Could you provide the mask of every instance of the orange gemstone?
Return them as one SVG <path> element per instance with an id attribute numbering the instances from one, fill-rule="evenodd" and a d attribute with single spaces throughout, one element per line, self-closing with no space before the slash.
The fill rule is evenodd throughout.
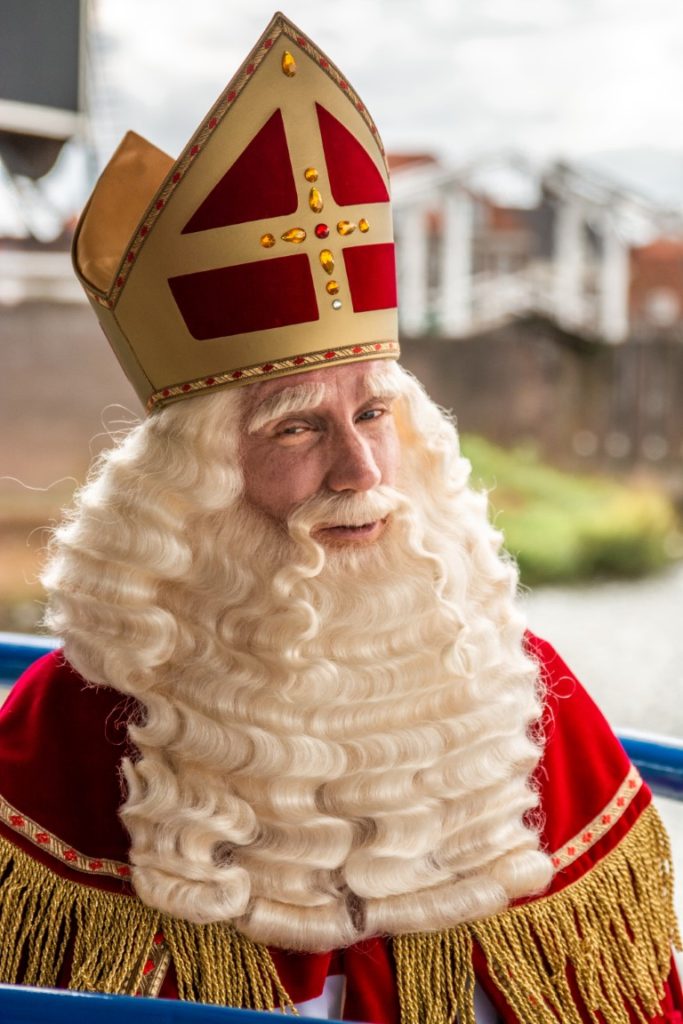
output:
<path id="1" fill-rule="evenodd" d="M 281 65 L 283 73 L 288 77 L 293 77 L 297 71 L 297 67 L 295 59 L 289 51 L 284 51 L 282 58 Z"/>
<path id="2" fill-rule="evenodd" d="M 270 248 L 274 246 L 276 242 L 275 236 L 270 233 L 267 233 L 261 236 L 260 241 L 261 246 L 265 248 Z"/>
<path id="3" fill-rule="evenodd" d="M 320 192 L 316 187 L 311 187 L 309 195 L 309 205 L 311 210 L 315 213 L 321 212 L 323 208 L 323 200 Z"/>
<path id="4" fill-rule="evenodd" d="M 337 223 L 337 230 L 340 235 L 348 235 L 352 233 L 356 228 L 355 224 L 346 220 L 342 220 Z"/>
<path id="5" fill-rule="evenodd" d="M 304 172 L 304 176 L 307 181 L 311 183 L 318 181 L 318 170 L 312 167 L 308 167 Z"/>
<path id="6" fill-rule="evenodd" d="M 332 295 L 336 295 L 339 291 L 339 285 L 337 281 L 331 280 L 326 285 L 326 290 L 328 294 Z"/>
<path id="7" fill-rule="evenodd" d="M 292 228 L 282 234 L 281 237 L 283 241 L 298 244 L 302 242 L 306 239 L 306 233 L 304 229 L 300 228 Z"/>
<path id="8" fill-rule="evenodd" d="M 370 227 L 369 223 L 366 218 L 361 218 L 358 224 L 359 230 L 364 233 L 368 232 Z"/>
<path id="9" fill-rule="evenodd" d="M 320 263 L 327 274 L 331 275 L 333 273 L 335 264 L 334 257 L 331 251 L 327 249 L 323 249 L 319 255 Z"/>

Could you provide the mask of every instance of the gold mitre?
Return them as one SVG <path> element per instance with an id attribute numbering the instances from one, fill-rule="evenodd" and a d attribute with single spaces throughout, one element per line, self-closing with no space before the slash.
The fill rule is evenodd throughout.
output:
<path id="1" fill-rule="evenodd" d="M 137 135 L 128 132 L 100 178 L 76 230 L 73 252 L 76 271 L 123 369 L 148 409 L 194 394 L 336 364 L 398 356 L 395 263 L 387 168 L 382 144 L 371 117 L 340 71 L 290 21 L 278 13 L 176 161 Z"/>

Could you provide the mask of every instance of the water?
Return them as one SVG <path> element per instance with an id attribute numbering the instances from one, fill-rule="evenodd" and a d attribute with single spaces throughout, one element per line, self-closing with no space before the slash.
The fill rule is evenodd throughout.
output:
<path id="1" fill-rule="evenodd" d="M 637 582 L 593 584 L 589 586 L 539 588 L 525 598 L 530 629 L 553 644 L 599 705 L 615 729 L 626 727 L 683 737 L 683 564 L 663 574 Z M 683 922 L 683 802 L 659 798 L 655 800 L 672 838 L 677 881 L 676 901 L 679 920 Z"/>

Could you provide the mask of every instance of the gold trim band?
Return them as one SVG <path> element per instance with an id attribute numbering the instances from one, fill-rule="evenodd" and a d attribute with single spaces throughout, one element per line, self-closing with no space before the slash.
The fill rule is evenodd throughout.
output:
<path id="1" fill-rule="evenodd" d="M 271 379 L 296 373 L 315 366 L 335 365 L 378 358 L 399 358 L 400 353 L 398 341 L 380 341 L 332 349 L 327 349 L 274 361 L 239 368 L 189 382 L 168 386 L 153 393 L 148 400 L 147 405 L 148 412 L 167 402 L 186 397 L 190 394 L 213 390 L 221 387 L 246 385 L 257 379 Z"/>

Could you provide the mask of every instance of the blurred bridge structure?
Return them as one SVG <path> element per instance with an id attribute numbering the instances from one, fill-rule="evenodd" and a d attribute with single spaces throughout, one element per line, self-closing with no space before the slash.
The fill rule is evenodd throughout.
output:
<path id="1" fill-rule="evenodd" d="M 540 172 L 516 157 L 497 157 L 454 169 L 444 168 L 430 160 L 400 165 L 392 173 L 402 328 L 409 337 L 426 332 L 451 339 L 478 334 L 519 315 L 542 314 L 573 333 L 610 343 L 624 342 L 636 325 L 649 318 L 654 328 L 669 327 L 683 320 L 683 274 L 677 288 L 664 281 L 655 295 L 639 296 L 634 291 L 634 253 L 664 237 L 676 240 L 683 255 L 683 218 L 680 211 L 664 209 L 654 202 L 596 174 L 559 162 Z M 498 197 L 510 191 L 512 175 L 522 180 L 527 197 L 524 207 Z M 668 287 L 668 304 L 662 292 Z"/>

